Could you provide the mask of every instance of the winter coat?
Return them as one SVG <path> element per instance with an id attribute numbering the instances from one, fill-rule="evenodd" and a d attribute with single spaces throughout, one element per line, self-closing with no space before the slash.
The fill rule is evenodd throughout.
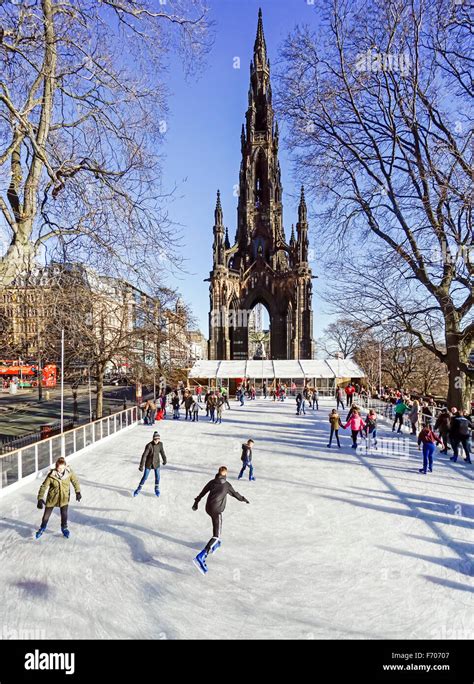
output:
<path id="1" fill-rule="evenodd" d="M 404 413 L 408 410 L 408 406 L 402 401 L 395 405 L 395 414 L 398 415 L 404 415 Z"/>
<path id="2" fill-rule="evenodd" d="M 246 444 L 242 444 L 242 448 L 241 461 L 251 463 L 252 459 L 252 448 Z"/>
<path id="3" fill-rule="evenodd" d="M 194 401 L 192 395 L 188 395 L 182 400 L 181 404 L 185 403 L 184 404 L 186 409 L 189 410 L 192 405 Z"/>
<path id="4" fill-rule="evenodd" d="M 38 500 L 44 500 L 47 489 L 46 507 L 48 508 L 65 506 L 69 504 L 70 496 L 70 485 L 72 484 L 76 493 L 80 493 L 80 486 L 78 478 L 72 470 L 67 466 L 62 476 L 56 469 L 50 471 L 40 488 L 38 495 Z"/>
<path id="5" fill-rule="evenodd" d="M 377 429 L 377 417 L 369 417 L 367 414 L 366 421 L 366 432 L 368 429 L 368 433 L 371 434 Z"/>
<path id="6" fill-rule="evenodd" d="M 469 419 L 464 416 L 457 415 L 451 420 L 450 437 L 453 439 L 458 439 L 470 436 L 469 435 L 469 428 L 473 429 L 473 424 Z"/>
<path id="7" fill-rule="evenodd" d="M 174 396 L 171 401 L 171 402 L 173 409 L 178 409 L 180 405 L 180 402 L 179 397 L 175 396 Z"/>
<path id="8" fill-rule="evenodd" d="M 348 421 L 344 427 L 345 430 L 349 425 L 352 431 L 358 431 L 365 427 L 365 423 L 361 416 L 356 414 L 353 414 Z"/>
<path id="9" fill-rule="evenodd" d="M 210 516 L 222 513 L 224 511 L 226 504 L 226 499 L 228 494 L 232 496 L 240 501 L 244 501 L 244 497 L 235 490 L 229 482 L 227 482 L 226 477 L 217 474 L 214 479 L 208 482 L 201 492 L 195 499 L 196 505 L 207 494 L 209 493 L 206 504 L 206 511 Z"/>
<path id="10" fill-rule="evenodd" d="M 440 432 L 445 433 L 449 431 L 451 422 L 451 418 L 450 414 L 446 412 L 443 412 L 438 415 L 434 427 L 435 430 L 439 430 Z"/>
<path id="11" fill-rule="evenodd" d="M 331 426 L 334 430 L 338 430 L 342 425 L 341 420 L 339 414 L 330 414 L 329 417 L 329 421 Z"/>
<path id="12" fill-rule="evenodd" d="M 423 428 L 418 436 L 418 445 L 431 443 L 433 444 L 435 443 L 442 444 L 442 442 L 436 434 L 429 428 Z"/>
<path id="13" fill-rule="evenodd" d="M 139 470 L 143 471 L 143 468 L 150 469 L 155 469 L 160 467 L 160 455 L 164 466 L 167 462 L 162 441 L 155 444 L 153 441 L 146 445 L 145 449 L 142 455 Z"/>
<path id="14" fill-rule="evenodd" d="M 409 412 L 408 416 L 410 420 L 414 424 L 418 422 L 419 418 L 420 407 L 416 405 L 413 405 Z"/>

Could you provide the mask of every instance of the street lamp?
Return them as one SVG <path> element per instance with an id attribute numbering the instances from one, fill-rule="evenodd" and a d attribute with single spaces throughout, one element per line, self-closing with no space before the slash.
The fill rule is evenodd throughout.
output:
<path id="1" fill-rule="evenodd" d="M 64 428 L 64 328 L 62 328 L 61 333 L 61 453 L 64 458 L 65 447 L 64 436 L 63 434 Z"/>

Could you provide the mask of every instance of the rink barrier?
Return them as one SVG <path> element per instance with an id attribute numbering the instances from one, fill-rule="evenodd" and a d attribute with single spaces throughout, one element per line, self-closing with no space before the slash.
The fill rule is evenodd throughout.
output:
<path id="1" fill-rule="evenodd" d="M 96 444 L 112 437 L 116 434 L 137 424 L 138 420 L 138 407 L 132 407 L 106 417 L 101 418 L 58 435 L 53 436 L 22 448 L 0 455 L 0 498 L 24 484 L 46 474 L 51 468 L 59 457 L 71 458 L 84 452 Z"/>

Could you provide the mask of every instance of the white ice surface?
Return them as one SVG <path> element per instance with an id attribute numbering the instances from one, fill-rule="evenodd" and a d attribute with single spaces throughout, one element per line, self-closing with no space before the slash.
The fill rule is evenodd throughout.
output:
<path id="1" fill-rule="evenodd" d="M 353 452 L 347 431 L 343 433 L 343 449 L 327 448 L 329 399 L 316 415 L 294 416 L 294 399 L 282 403 L 261 399 L 225 412 L 223 425 L 209 424 L 201 411 L 199 424 L 168 420 L 158 423 L 170 465 L 162 468 L 161 499 L 154 496 L 152 475 L 138 498 L 130 496 L 139 481 L 138 461 L 154 428 L 138 425 L 70 461 L 82 484 L 83 500 L 70 506 L 70 540 L 62 538 L 57 510 L 53 514 L 47 531 L 40 540 L 33 539 L 42 513 L 35 508 L 39 480 L 0 499 L 0 619 L 2 639 L 27 635 L 49 638 L 303 638 L 474 638 L 473 529 L 473 467 L 436 454 L 433 474 L 419 475 L 420 453 L 411 441 L 408 460 L 392 454 Z M 203 577 L 190 561 L 212 535 L 203 500 L 197 513 L 191 510 L 193 499 L 222 463 L 229 467 L 231 484 L 251 501 L 249 506 L 229 497 L 224 517 L 222 546 L 208 561 L 209 573 Z M 255 482 L 236 481 L 240 460 L 240 444 L 249 437 L 254 438 Z M 386 444 L 399 439 L 385 428 Z"/>

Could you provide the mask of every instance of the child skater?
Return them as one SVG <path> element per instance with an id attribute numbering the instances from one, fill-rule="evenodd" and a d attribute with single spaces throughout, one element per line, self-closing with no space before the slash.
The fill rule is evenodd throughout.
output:
<path id="1" fill-rule="evenodd" d="M 341 419 L 336 409 L 333 409 L 329 415 L 329 422 L 331 427 L 330 431 L 330 435 L 329 442 L 326 447 L 331 447 L 333 436 L 335 435 L 338 447 L 341 448 L 339 437 L 339 427 L 342 427 Z"/>
<path id="2" fill-rule="evenodd" d="M 365 427 L 365 423 L 359 414 L 358 409 L 353 409 L 351 414 L 348 420 L 344 426 L 343 425 L 344 429 L 351 428 L 352 438 L 352 442 L 351 448 L 356 449 L 357 447 L 357 437 L 360 431 Z"/>
<path id="3" fill-rule="evenodd" d="M 242 467 L 238 477 L 238 480 L 242 478 L 246 468 L 249 467 L 249 481 L 254 481 L 255 479 L 253 474 L 252 455 L 252 448 L 254 444 L 254 440 L 250 439 L 246 443 L 242 444 L 242 453 L 241 455 Z"/>
<path id="4" fill-rule="evenodd" d="M 376 450 L 377 448 L 377 415 L 374 409 L 370 409 L 368 415 L 366 416 L 365 435 L 367 439 L 367 449 L 371 449 L 370 448 L 372 444 Z"/>

